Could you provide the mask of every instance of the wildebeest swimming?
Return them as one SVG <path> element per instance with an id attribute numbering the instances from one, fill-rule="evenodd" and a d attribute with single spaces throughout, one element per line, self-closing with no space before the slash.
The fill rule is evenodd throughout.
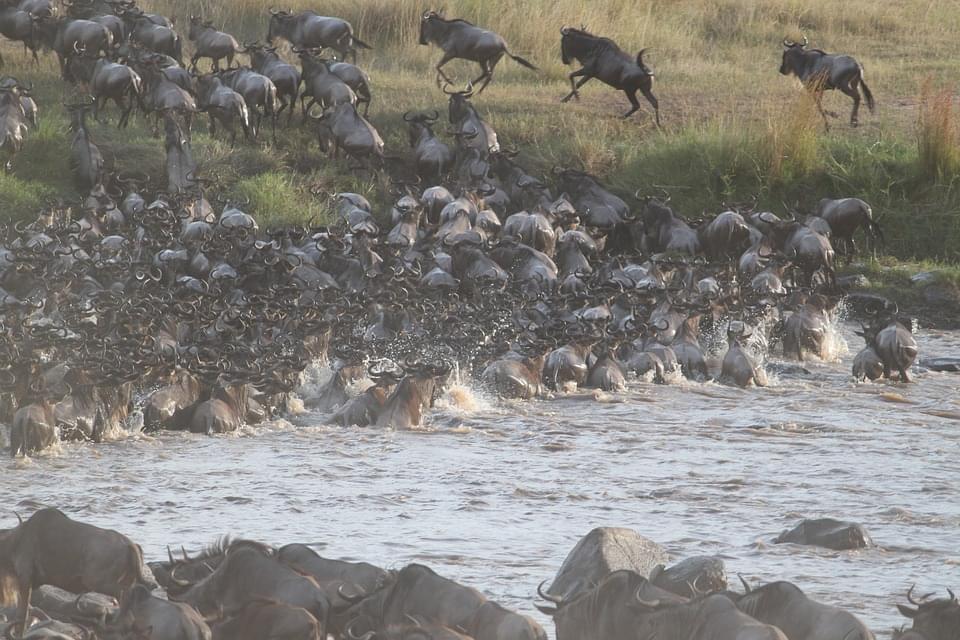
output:
<path id="1" fill-rule="evenodd" d="M 535 619 L 503 606 L 480 591 L 416 562 L 390 571 L 368 563 L 325 558 L 306 544 L 294 543 L 279 547 L 252 540 L 226 537 L 196 553 L 167 551 L 168 559 L 144 564 L 139 546 L 120 533 L 73 520 L 56 508 L 43 508 L 12 529 L 0 529 L 0 577 L 4 579 L 0 607 L 11 607 L 14 594 L 21 595 L 18 609 L 0 609 L 3 637 L 123 640 L 145 638 L 165 640 L 260 640 L 268 637 L 289 640 L 354 640 L 431 638 L 441 640 L 546 640 L 547 633 Z M 728 588 L 722 561 L 715 558 L 690 558 L 668 568 L 656 563 L 665 550 L 635 533 L 594 546 L 577 544 L 567 561 L 576 556 L 564 576 L 582 586 L 578 592 L 563 598 L 538 589 L 530 589 L 549 604 L 536 606 L 555 621 L 557 640 L 679 639 L 873 640 L 873 634 L 853 613 L 810 598 L 792 582 L 776 581 L 752 588 L 743 578 L 744 593 Z M 929 640 L 954 640 L 960 607 L 951 591 L 948 599 L 914 598 L 912 586 L 899 610 L 914 624 L 908 634 Z M 689 579 L 685 585 L 661 578 L 675 569 Z"/>

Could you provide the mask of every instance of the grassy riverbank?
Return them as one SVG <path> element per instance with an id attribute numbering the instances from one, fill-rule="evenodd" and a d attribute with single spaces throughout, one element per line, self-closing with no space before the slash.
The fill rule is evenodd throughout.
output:
<path id="1" fill-rule="evenodd" d="M 887 253 L 900 258 L 954 262 L 960 259 L 960 119 L 952 86 L 960 60 L 955 43 L 960 13 L 951 1 L 909 0 L 879 5 L 869 0 L 850 0 L 840 5 L 829 0 L 681 0 L 665 3 L 643 0 L 533 0 L 519 4 L 501 0 L 455 0 L 445 3 L 448 15 L 462 16 L 503 33 L 514 52 L 533 60 L 543 70 L 536 75 L 507 60 L 501 62 L 496 80 L 476 102 L 508 147 L 519 147 L 523 164 L 545 173 L 554 165 L 582 166 L 624 193 L 668 188 L 679 211 L 693 217 L 716 211 L 721 201 L 742 201 L 757 195 L 761 204 L 781 213 L 785 204 L 808 210 L 820 197 L 855 195 L 870 201 L 888 236 Z M 205 134 L 206 122 L 198 122 L 193 145 L 205 176 L 221 179 L 230 197 L 250 198 L 250 211 L 269 224 L 326 215 L 325 203 L 310 195 L 311 188 L 361 191 L 381 202 L 385 179 L 359 175 L 319 154 L 312 132 L 297 126 L 282 133 L 279 146 L 241 144 L 236 149 Z M 444 97 L 434 85 L 432 67 L 440 53 L 416 43 L 419 15 L 428 4 L 420 0 L 330 0 L 323 11 L 352 20 L 357 34 L 376 48 L 359 56 L 372 78 L 375 96 L 370 118 L 384 136 L 390 153 L 406 152 L 406 138 L 401 115 L 407 109 L 444 109 Z M 60 105 L 65 95 L 51 55 L 38 67 L 27 63 L 19 47 L 4 42 L 5 71 L 38 84 L 36 94 L 43 113 L 42 131 L 32 133 L 10 176 L 0 176 L 0 205 L 8 216 L 32 214 L 48 197 L 76 198 L 70 183 L 66 126 Z M 630 51 L 651 46 L 647 59 L 657 72 L 664 128 L 657 130 L 646 106 L 629 121 L 619 120 L 627 100 L 596 82 L 586 85 L 581 103 L 558 104 L 568 85 L 559 56 L 559 26 L 577 24 L 614 38 Z M 802 29 L 816 47 L 856 54 L 880 106 L 876 115 L 862 110 L 860 129 L 846 125 L 850 101 L 840 94 L 828 96 L 826 106 L 842 114 L 828 133 L 795 81 L 778 75 L 782 37 L 798 37 Z M 202 14 L 248 41 L 266 36 L 269 1 L 252 0 L 224 3 L 201 0 L 144 0 L 143 6 L 177 17 L 182 30 L 190 14 Z M 98 124 L 92 131 L 115 166 L 135 168 L 162 176 L 163 147 L 139 118 L 125 131 Z M 465 80 L 476 69 L 453 62 L 448 71 Z"/>

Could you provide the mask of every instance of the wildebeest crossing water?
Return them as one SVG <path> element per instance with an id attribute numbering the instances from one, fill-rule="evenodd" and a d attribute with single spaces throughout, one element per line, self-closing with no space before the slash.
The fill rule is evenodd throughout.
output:
<path id="1" fill-rule="evenodd" d="M 402 432 L 324 426 L 328 414 L 309 410 L 230 436 L 210 438 L 182 433 L 124 437 L 105 445 L 66 444 L 40 456 L 5 463 L 0 508 L 15 525 L 12 510 L 27 514 L 41 504 L 57 505 L 76 519 L 120 530 L 142 545 L 147 560 L 166 558 L 165 546 L 183 543 L 190 554 L 225 532 L 278 544 L 296 541 L 314 543 L 323 555 L 368 561 L 393 569 L 416 561 L 472 586 L 505 605 L 536 617 L 553 637 L 553 624 L 531 607 L 537 583 L 552 577 L 572 544 L 594 525 L 628 526 L 667 546 L 673 562 L 692 555 L 721 554 L 731 577 L 740 572 L 754 585 L 784 579 L 799 585 L 809 597 L 855 612 L 881 638 L 905 620 L 893 606 L 912 582 L 922 594 L 960 583 L 960 558 L 953 540 L 960 521 L 960 507 L 954 499 L 960 480 L 953 460 L 960 440 L 955 376 L 930 372 L 916 385 L 856 385 L 849 379 L 849 352 L 832 362 L 805 362 L 809 374 L 770 361 L 771 387 L 745 390 L 708 383 L 661 385 L 632 382 L 626 393 L 528 402 L 499 402 L 474 385 L 455 385 L 430 416 L 427 432 Z M 855 552 L 772 544 L 773 538 L 802 519 L 828 515 L 865 524 L 877 546 Z M 960 343 L 957 333 L 920 332 L 918 340 L 925 354 L 954 354 Z M 299 396 L 307 405 L 327 372 L 312 368 Z M 840 340 L 857 345 L 851 326 L 843 325 Z"/>

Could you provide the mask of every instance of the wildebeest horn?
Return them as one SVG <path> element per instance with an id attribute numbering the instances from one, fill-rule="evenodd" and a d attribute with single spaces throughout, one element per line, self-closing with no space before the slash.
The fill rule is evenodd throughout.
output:
<path id="1" fill-rule="evenodd" d="M 344 591 L 345 584 L 341 583 L 337 590 L 337 594 L 344 600 L 352 604 L 366 597 L 367 594 L 362 590 L 358 588 L 358 592 L 351 594 Z"/>
<path id="2" fill-rule="evenodd" d="M 804 47 L 806 47 L 807 46 L 809 41 L 808 40 L 807 36 L 804 34 L 803 35 L 803 42 L 801 46 Z"/>
<path id="3" fill-rule="evenodd" d="M 422 627 L 422 625 L 419 620 L 415 617 L 409 614 L 405 614 L 405 617 L 411 621 L 416 627 Z"/>
<path id="4" fill-rule="evenodd" d="M 655 608 L 659 606 L 660 602 L 659 600 L 646 601 L 642 597 L 641 592 L 642 594 L 643 584 L 637 590 L 635 594 L 635 600 L 641 605 L 645 607 L 651 608 Z"/>
<path id="5" fill-rule="evenodd" d="M 554 596 L 550 594 L 543 591 L 543 587 L 547 580 L 545 580 L 539 584 L 537 590 L 538 595 L 543 599 L 558 605 L 563 605 L 563 597 Z"/>
<path id="6" fill-rule="evenodd" d="M 452 92 L 447 90 L 447 86 L 449 86 L 449 83 L 445 82 L 443 86 L 441 88 L 443 92 L 447 95 L 455 95 L 460 92 L 452 91 Z"/>
<path id="7" fill-rule="evenodd" d="M 190 558 L 183 545 L 181 546 L 181 550 L 183 557 L 184 561 L 188 561 L 191 559 Z"/>
<path id="8" fill-rule="evenodd" d="M 791 40 L 787 39 L 789 38 L 784 38 L 782 45 L 786 48 L 790 48 L 796 45 L 796 43 Z"/>
<path id="9" fill-rule="evenodd" d="M 744 579 L 742 575 L 738 573 L 737 575 L 743 586 L 745 590 L 745 593 L 751 593 L 752 590 L 750 586 L 746 580 Z"/>
<path id="10" fill-rule="evenodd" d="M 169 546 L 167 546 L 168 556 L 169 561 L 171 565 L 175 565 L 177 563 L 176 562 L 172 554 L 172 552 Z"/>
<path id="11" fill-rule="evenodd" d="M 372 640 L 376 635 L 376 631 L 370 631 L 361 636 L 356 635 L 354 631 L 354 625 L 357 620 L 355 620 L 349 624 L 346 630 L 347 637 L 351 640 Z"/>
<path id="12" fill-rule="evenodd" d="M 412 122 L 417 118 L 413 117 L 410 117 L 410 111 L 407 111 L 403 113 L 402 117 L 404 121 L 408 122 Z"/>
<path id="13" fill-rule="evenodd" d="M 190 582 L 177 578 L 176 571 L 179 566 L 172 568 L 170 574 L 170 578 L 173 583 L 181 587 L 187 587 L 191 586 Z"/>
<path id="14" fill-rule="evenodd" d="M 951 589 L 947 588 L 947 591 L 950 597 L 951 602 L 952 601 L 956 601 L 957 599 L 956 595 L 953 593 Z"/>
<path id="15" fill-rule="evenodd" d="M 16 512 L 14 512 L 14 513 L 18 520 L 18 525 L 22 525 L 23 523 L 23 521 L 20 515 Z"/>

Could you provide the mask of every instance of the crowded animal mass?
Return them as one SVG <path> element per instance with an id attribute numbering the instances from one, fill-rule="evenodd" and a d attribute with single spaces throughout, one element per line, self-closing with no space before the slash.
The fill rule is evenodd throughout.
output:
<path id="1" fill-rule="evenodd" d="M 522 413 L 525 403 L 626 403 L 639 392 L 653 400 L 675 388 L 707 394 L 744 389 L 743 403 L 766 387 L 788 390 L 818 363 L 840 362 L 850 383 L 897 390 L 958 366 L 949 356 L 922 360 L 915 319 L 886 297 L 855 291 L 837 269 L 862 255 L 857 236 L 874 252 L 883 250 L 883 229 L 863 199 L 825 197 L 812 209 L 763 210 L 756 201 L 717 202 L 713 211 L 691 214 L 673 207 L 669 190 L 643 184 L 624 194 L 572 162 L 539 174 L 499 135 L 480 98 L 504 55 L 534 74 L 538 69 L 494 32 L 432 10 L 420 17 L 419 43 L 444 52 L 434 69 L 445 113 L 430 106 L 403 114 L 410 149 L 388 149 L 368 112 L 388 97 L 373 91 L 361 58 L 370 47 L 347 20 L 273 8 L 264 18 L 266 42 L 245 42 L 194 14 L 182 39 L 172 18 L 144 11 L 130 0 L 73 0 L 61 6 L 26 0 L 5 7 L 1 32 L 35 57 L 53 51 L 65 84 L 86 97 L 59 105 L 37 104 L 28 66 L 0 79 L 0 121 L 8 172 L 49 108 L 68 111 L 71 176 L 82 200 L 51 202 L 33 218 L 0 228 L 0 411 L 11 458 L 26 461 L 68 449 L 94 452 L 126 439 L 245 433 L 308 412 L 330 428 L 429 433 L 443 428 L 433 415 L 466 387 Z M 132 539 L 39 504 L 32 515 L 0 533 L 0 562 L 7 638 L 547 638 L 873 638 L 857 615 L 804 594 L 802 581 L 784 573 L 764 584 L 728 586 L 722 555 L 688 557 L 673 565 L 665 549 L 630 529 L 595 528 L 570 552 L 551 587 L 525 585 L 539 618 L 508 609 L 478 591 L 417 562 L 392 567 L 321 557 L 313 544 L 228 538 L 148 564 Z M 277 144 L 277 130 L 299 126 L 323 153 L 391 184 L 384 208 L 358 193 L 318 189 L 311 194 L 336 214 L 328 224 L 263 225 L 204 172 L 193 151 L 192 129 L 201 115 L 228 134 L 230 144 Z M 625 93 L 634 116 L 644 95 L 659 126 L 660 107 L 642 49 L 633 57 L 608 38 L 558 24 L 563 64 L 578 62 L 565 103 L 591 78 Z M 820 103 L 825 90 L 838 89 L 855 100 L 850 124 L 857 125 L 861 91 L 871 112 L 875 102 L 856 60 L 809 49 L 785 39 L 780 73 L 798 76 Z M 121 130 L 135 117 L 148 120 L 161 142 L 164 176 L 153 176 L 109 161 L 110 146 L 97 143 L 111 101 Z M 906 617 L 897 637 L 956 640 L 960 622 L 957 599 L 912 591 L 889 603 Z M 847 551 L 877 546 L 858 524 L 822 518 L 806 520 L 768 542 Z M 454 58 L 476 62 L 482 73 L 459 88 L 441 67 Z M 843 340 L 844 319 L 855 317 L 856 344 Z M 908 585 L 918 577 L 898 574 L 890 580 Z"/>

